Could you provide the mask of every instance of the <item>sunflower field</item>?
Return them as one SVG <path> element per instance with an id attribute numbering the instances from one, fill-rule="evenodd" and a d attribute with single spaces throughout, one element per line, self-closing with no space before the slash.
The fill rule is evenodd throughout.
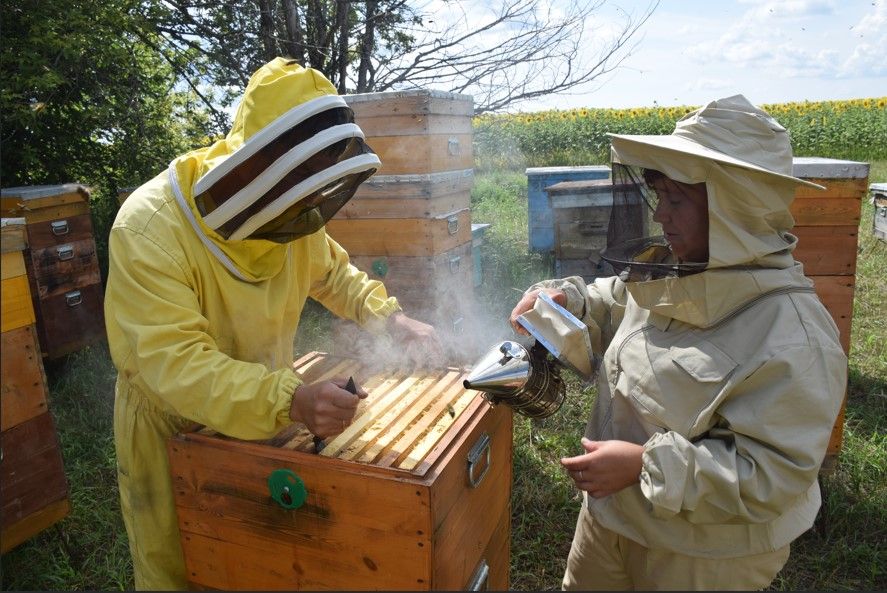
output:
<path id="1" fill-rule="evenodd" d="M 474 119 L 475 165 L 479 172 L 507 169 L 521 170 L 526 167 L 607 164 L 609 153 L 608 132 L 624 134 L 669 134 L 673 131 L 675 122 L 699 106 L 655 107 L 617 109 L 589 108 L 508 114 L 485 114 Z M 795 156 L 815 156 L 850 160 L 887 159 L 887 97 L 835 101 L 810 101 L 774 104 L 764 104 L 760 106 L 790 131 Z"/>

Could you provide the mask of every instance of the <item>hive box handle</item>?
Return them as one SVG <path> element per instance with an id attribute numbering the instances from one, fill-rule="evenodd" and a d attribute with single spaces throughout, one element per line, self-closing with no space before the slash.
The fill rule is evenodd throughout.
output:
<path id="1" fill-rule="evenodd" d="M 487 433 L 483 433 L 472 447 L 468 455 L 468 464 L 467 468 L 469 485 L 473 488 L 478 487 L 483 480 L 490 468 L 491 462 L 491 438 Z M 486 460 L 479 476 L 475 477 L 475 470 L 477 463 L 482 457 Z"/>

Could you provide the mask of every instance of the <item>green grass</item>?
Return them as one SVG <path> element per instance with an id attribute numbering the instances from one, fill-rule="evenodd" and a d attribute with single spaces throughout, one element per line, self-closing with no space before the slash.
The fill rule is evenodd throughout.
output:
<path id="1" fill-rule="evenodd" d="M 779 590 L 814 589 L 887 590 L 887 426 L 887 314 L 887 244 L 872 237 L 872 206 L 865 202 L 861 223 L 851 344 L 849 393 L 843 446 L 835 473 L 823 481 L 825 500 L 817 528 L 803 535 L 794 545 L 792 557 L 772 587 Z M 1 557 L 3 590 L 120 590 L 133 588 L 126 538 L 119 512 L 111 426 L 114 373 L 105 345 L 96 345 L 47 366 L 50 408 L 58 428 L 73 509 L 69 517 Z M 559 467 L 558 458 L 576 451 L 595 392 L 569 375 L 568 399 L 560 413 L 539 422 L 514 416 L 514 479 L 512 499 L 511 584 L 514 590 L 558 590 L 581 498 Z M 551 259 L 527 254 L 526 177 L 521 173 L 503 172 L 478 176 L 472 196 L 473 222 L 494 222 L 483 250 L 485 284 L 478 289 L 478 300 L 490 315 L 504 320 L 523 289 L 530 283 L 551 275 Z M 330 343 L 329 315 L 318 306 L 309 305 L 300 329 L 297 351 L 325 349 Z M 872 164 L 870 181 L 887 181 L 887 160 Z"/>

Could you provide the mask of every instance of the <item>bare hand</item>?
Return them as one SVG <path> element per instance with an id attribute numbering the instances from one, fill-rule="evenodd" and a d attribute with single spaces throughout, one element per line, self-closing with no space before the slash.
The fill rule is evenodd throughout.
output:
<path id="1" fill-rule="evenodd" d="M 424 367 L 439 367 L 445 363 L 444 348 L 434 327 L 410 317 L 399 311 L 391 315 L 388 319 L 387 326 L 389 334 L 396 340 L 402 343 L 406 352 L 412 361 Z"/>
<path id="2" fill-rule="evenodd" d="M 537 289 L 525 294 L 512 310 L 510 317 L 510 323 L 513 328 L 518 334 L 529 335 L 527 331 L 518 322 L 518 317 L 522 314 L 533 309 L 539 294 L 544 292 L 550 296 L 555 303 L 562 306 L 566 306 L 567 297 L 565 292 L 561 289 L 549 288 Z"/>
<path id="3" fill-rule="evenodd" d="M 366 398 L 367 394 L 360 386 L 356 386 L 357 393 L 353 394 L 344 389 L 348 379 L 333 379 L 333 380 L 310 384 L 304 384 L 297 387 L 294 393 L 289 415 L 293 421 L 304 423 L 311 433 L 321 438 L 325 438 L 339 434 L 352 422 L 360 399 Z"/>
<path id="4" fill-rule="evenodd" d="M 583 438 L 581 442 L 587 453 L 577 456 L 560 459 L 562 466 L 567 470 L 579 489 L 588 492 L 594 499 L 612 494 L 639 482 L 639 477 L 642 467 L 643 446 L 619 440 L 595 441 Z"/>

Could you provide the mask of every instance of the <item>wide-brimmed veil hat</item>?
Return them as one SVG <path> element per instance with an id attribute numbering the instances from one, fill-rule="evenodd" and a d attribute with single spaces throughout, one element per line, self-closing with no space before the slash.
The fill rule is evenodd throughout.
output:
<path id="1" fill-rule="evenodd" d="M 621 143 L 634 143 L 655 150 L 661 150 L 708 159 L 721 163 L 759 172 L 799 184 L 824 189 L 823 186 L 792 176 L 793 161 L 791 145 L 788 131 L 768 114 L 751 103 L 741 94 L 730 97 L 713 101 L 686 115 L 677 122 L 674 132 L 669 135 L 637 135 L 609 134 L 614 145 Z"/>

